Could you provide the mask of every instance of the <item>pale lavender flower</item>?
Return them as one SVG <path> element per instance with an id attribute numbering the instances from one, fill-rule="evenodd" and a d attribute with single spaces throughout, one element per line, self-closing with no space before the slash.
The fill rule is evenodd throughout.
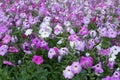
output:
<path id="1" fill-rule="evenodd" d="M 0 46 L 0 55 L 3 56 L 7 53 L 8 49 L 8 46 L 7 45 L 4 45 Z"/>
<path id="2" fill-rule="evenodd" d="M 74 76 L 74 72 L 73 74 L 71 66 L 67 66 L 65 70 L 63 72 L 63 76 L 67 79 L 72 79 Z"/>
<path id="3" fill-rule="evenodd" d="M 50 48 L 48 54 L 48 58 L 52 59 L 54 57 L 58 54 L 58 48 L 56 47 L 52 48 Z"/>
<path id="4" fill-rule="evenodd" d="M 100 61 L 99 63 L 92 67 L 94 69 L 95 73 L 95 74 L 99 76 L 100 74 L 104 72 L 103 68 L 102 67 L 102 63 Z"/>
<path id="5" fill-rule="evenodd" d="M 77 74 L 75 73 L 79 74 L 81 72 L 82 68 L 79 62 L 73 62 L 71 66 L 72 69 L 71 69 L 74 74 Z"/>

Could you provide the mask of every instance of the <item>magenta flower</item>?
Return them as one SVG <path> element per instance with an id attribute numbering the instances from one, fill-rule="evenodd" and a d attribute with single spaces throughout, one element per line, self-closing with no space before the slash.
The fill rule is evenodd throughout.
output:
<path id="1" fill-rule="evenodd" d="M 75 73 L 79 74 L 81 72 L 82 68 L 79 62 L 73 62 L 71 66 L 72 69 L 71 69 L 74 74 L 77 74 Z"/>
<path id="2" fill-rule="evenodd" d="M 89 32 L 87 27 L 85 26 L 84 26 L 80 29 L 79 34 L 83 36 L 88 34 Z"/>
<path id="3" fill-rule="evenodd" d="M 0 55 L 3 56 L 7 53 L 8 47 L 7 45 L 3 45 L 1 46 L 0 47 Z"/>
<path id="4" fill-rule="evenodd" d="M 5 60 L 4 59 L 3 64 L 11 66 L 15 66 L 12 62 Z"/>
<path id="5" fill-rule="evenodd" d="M 92 57 L 88 57 L 82 56 L 80 59 L 80 65 L 84 68 L 88 68 L 92 67 L 93 63 L 93 58 Z"/>
<path id="6" fill-rule="evenodd" d="M 67 38 L 71 41 L 78 41 L 80 39 L 79 36 L 75 35 L 77 34 L 72 34 Z"/>
<path id="7" fill-rule="evenodd" d="M 99 76 L 101 72 L 102 74 L 104 72 L 102 67 L 102 63 L 100 62 L 91 68 L 93 68 L 94 69 L 95 73 L 95 74 Z"/>
<path id="8" fill-rule="evenodd" d="M 16 47 L 12 46 L 10 46 L 8 51 L 13 53 L 13 52 L 17 53 L 18 51 L 18 49 Z"/>
<path id="9" fill-rule="evenodd" d="M 38 65 L 42 64 L 43 62 L 43 60 L 41 56 L 35 55 L 34 55 L 32 59 L 32 63 L 33 62 Z"/>
<path id="10" fill-rule="evenodd" d="M 65 70 L 63 72 L 63 76 L 68 79 L 72 79 L 74 77 L 74 73 L 72 71 L 71 66 L 67 66 Z"/>

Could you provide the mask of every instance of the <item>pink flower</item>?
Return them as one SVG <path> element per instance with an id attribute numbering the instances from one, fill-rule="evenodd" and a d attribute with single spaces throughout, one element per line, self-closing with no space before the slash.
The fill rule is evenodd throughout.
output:
<path id="1" fill-rule="evenodd" d="M 42 64 L 43 62 L 43 60 L 41 56 L 35 55 L 34 55 L 32 59 L 32 63 L 33 62 L 38 65 Z"/>
<path id="2" fill-rule="evenodd" d="M 12 62 L 5 60 L 4 59 L 3 64 L 5 64 L 11 66 L 15 66 Z"/>
<path id="3" fill-rule="evenodd" d="M 8 33 L 2 40 L 2 41 L 4 44 L 8 44 L 11 40 L 11 37 Z"/>
<path id="4" fill-rule="evenodd" d="M 77 34 L 72 34 L 67 38 L 71 41 L 78 41 L 80 39 L 79 36 L 75 35 Z"/>

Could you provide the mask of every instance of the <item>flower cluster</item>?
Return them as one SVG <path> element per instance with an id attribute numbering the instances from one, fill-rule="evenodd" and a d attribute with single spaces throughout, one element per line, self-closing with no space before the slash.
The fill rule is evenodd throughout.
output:
<path id="1" fill-rule="evenodd" d="M 84 68 L 89 74 L 93 74 L 103 80 L 120 80 L 120 71 L 116 69 L 120 66 L 119 54 L 120 52 L 120 0 L 104 0 L 106 1 L 100 0 L 2 0 L 0 3 L 0 57 L 4 65 L 15 66 L 24 64 L 26 61 L 31 60 L 29 61 L 38 65 L 49 65 L 48 61 L 58 61 L 58 64 L 64 62 L 64 64 L 68 65 L 63 72 L 63 76 L 66 78 L 71 79 L 73 78 L 75 74 L 80 74 Z M 108 76 L 104 75 L 105 73 L 109 73 Z M 70 57 L 67 61 L 66 57 Z M 109 74 L 112 75 L 113 76 L 109 76 Z M 68 64 L 73 63 L 70 65 Z M 87 75 L 86 80 L 88 76 Z"/>

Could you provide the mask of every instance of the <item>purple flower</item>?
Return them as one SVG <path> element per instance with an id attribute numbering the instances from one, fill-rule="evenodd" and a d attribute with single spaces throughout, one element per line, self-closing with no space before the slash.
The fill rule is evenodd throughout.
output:
<path id="1" fill-rule="evenodd" d="M 86 45 L 86 49 L 87 48 L 90 50 L 92 50 L 95 45 L 95 41 L 92 39 L 91 38 L 88 42 L 88 45 Z"/>
<path id="2" fill-rule="evenodd" d="M 108 61 L 108 62 L 107 66 L 111 69 L 115 68 L 114 67 L 115 62 L 113 61 Z"/>
<path id="3" fill-rule="evenodd" d="M 102 78 L 102 80 L 111 80 L 111 77 L 109 76 L 104 77 L 106 78 Z"/>
<path id="4" fill-rule="evenodd" d="M 0 47 L 0 55 L 3 56 L 7 53 L 8 47 L 7 45 L 3 45 L 1 46 Z"/>
<path id="5" fill-rule="evenodd" d="M 92 67 L 93 63 L 93 58 L 92 57 L 88 57 L 82 56 L 80 59 L 80 65 L 84 68 L 88 68 Z"/>
<path id="6" fill-rule="evenodd" d="M 110 80 L 120 80 L 120 72 L 119 71 L 115 71 L 112 76 L 111 78 L 113 78 Z"/>
<path id="7" fill-rule="evenodd" d="M 63 76 L 68 79 L 72 79 L 74 76 L 74 72 L 73 74 L 71 66 L 67 66 L 65 70 L 63 72 Z"/>
<path id="8" fill-rule="evenodd" d="M 82 68 L 79 62 L 73 62 L 71 66 L 72 69 L 71 69 L 74 74 L 77 74 L 75 73 L 79 74 L 81 72 Z"/>
<path id="9" fill-rule="evenodd" d="M 108 29 L 107 33 L 109 38 L 116 38 L 117 34 L 117 32 L 110 28 L 111 29 Z"/>
<path id="10" fill-rule="evenodd" d="M 31 47 L 29 42 L 24 42 L 22 46 L 25 53 L 28 54 L 32 54 L 31 50 L 30 52 L 30 47 Z"/>
<path id="11" fill-rule="evenodd" d="M 83 18 L 83 23 L 85 24 L 89 24 L 90 22 L 90 18 L 86 17 Z"/>
<path id="12" fill-rule="evenodd" d="M 110 52 L 110 48 L 106 49 L 104 49 L 98 50 L 98 54 L 104 56 L 108 56 Z"/>
<path id="13" fill-rule="evenodd" d="M 2 33 L 2 34 L 7 32 L 8 30 L 9 29 L 5 26 L 0 26 L 0 33 Z"/>
<path id="14" fill-rule="evenodd" d="M 20 26 L 21 22 L 22 24 L 22 19 L 20 19 L 15 22 L 16 26 Z"/>
<path id="15" fill-rule="evenodd" d="M 97 31 L 99 31 L 99 35 L 102 37 L 106 37 L 107 35 L 107 28 L 103 27 L 105 28 L 101 28 Z"/>
<path id="16" fill-rule="evenodd" d="M 100 62 L 91 68 L 93 68 L 94 69 L 95 73 L 95 74 L 99 76 L 101 72 L 102 74 L 104 72 L 102 67 L 102 63 Z"/>
<path id="17" fill-rule="evenodd" d="M 39 44 L 36 45 L 44 49 L 49 50 L 48 42 L 44 41 L 46 40 L 41 40 Z"/>
<path id="18" fill-rule="evenodd" d="M 40 39 L 36 38 L 35 37 L 32 41 L 32 45 L 35 45 L 36 48 L 39 48 L 41 44 L 41 43 Z"/>

